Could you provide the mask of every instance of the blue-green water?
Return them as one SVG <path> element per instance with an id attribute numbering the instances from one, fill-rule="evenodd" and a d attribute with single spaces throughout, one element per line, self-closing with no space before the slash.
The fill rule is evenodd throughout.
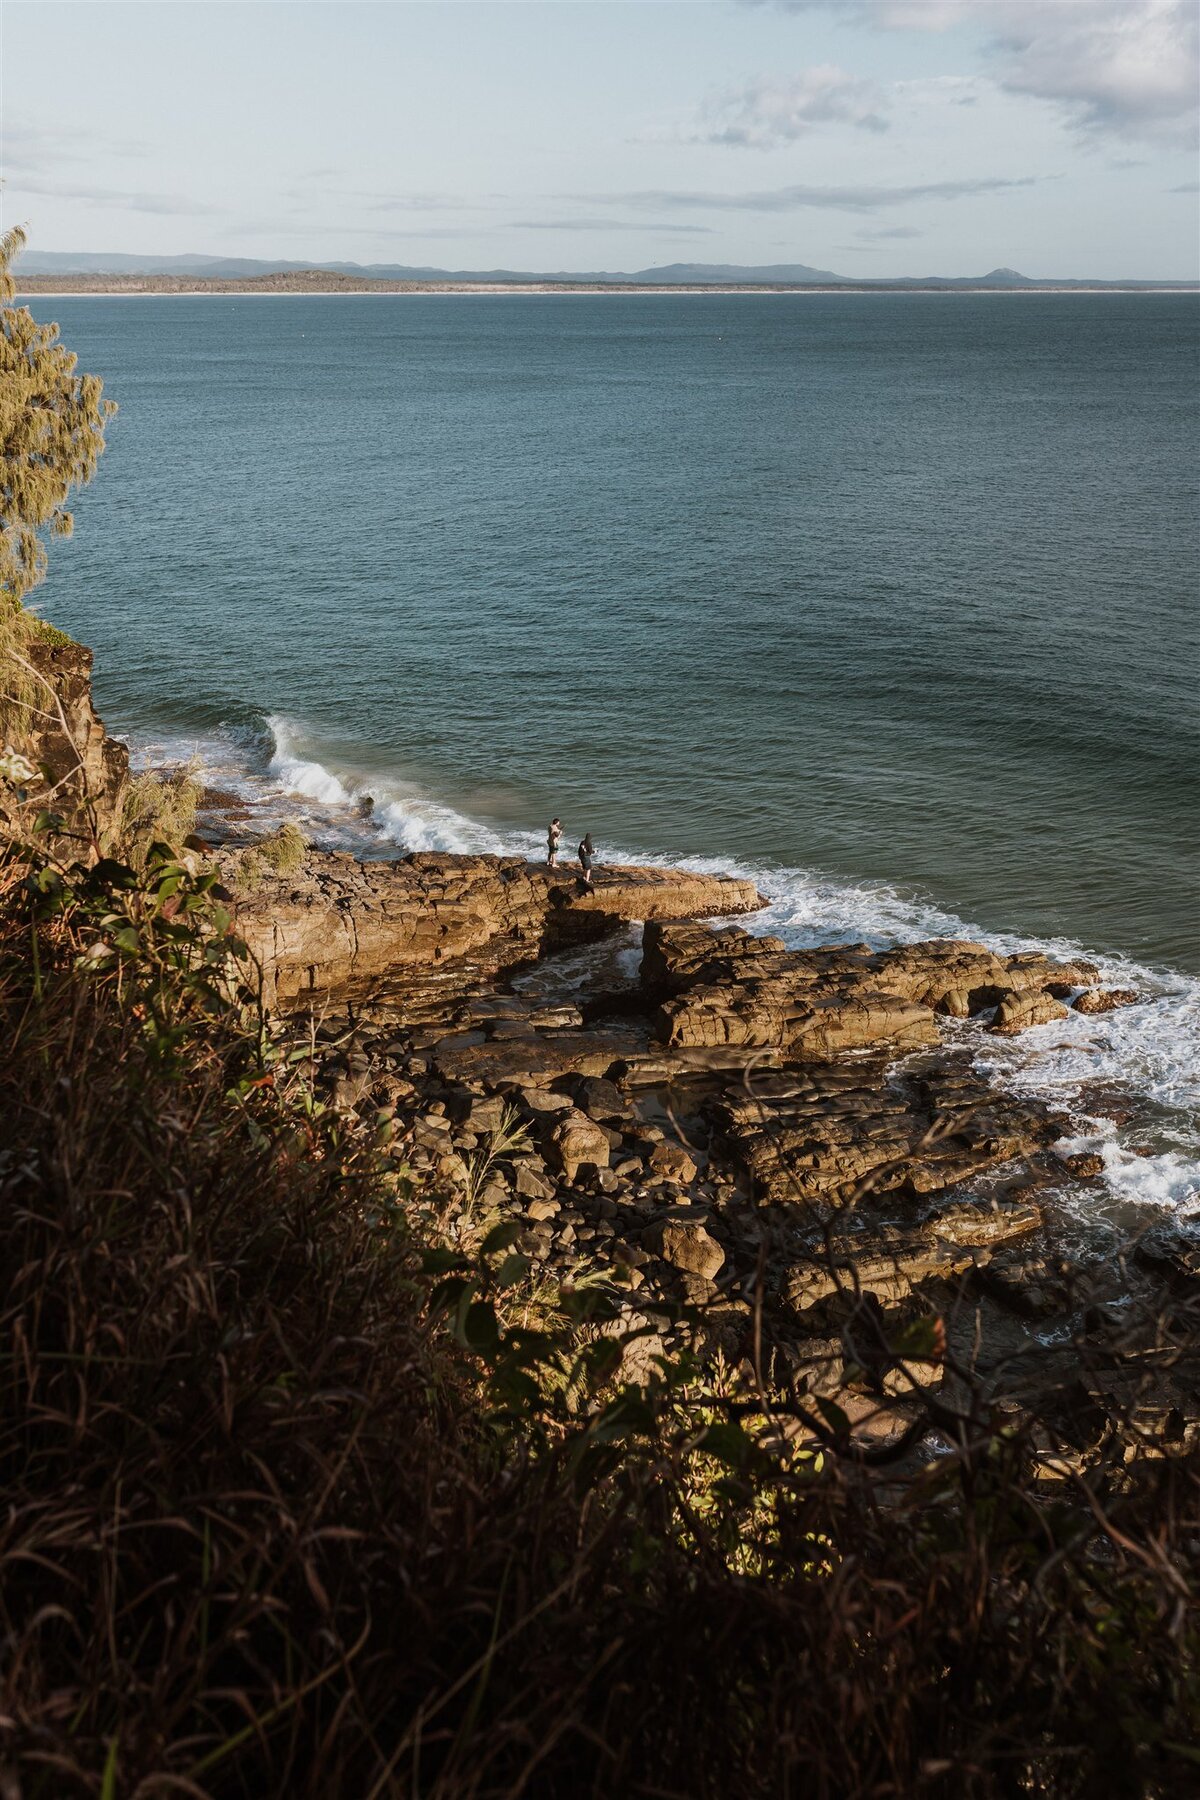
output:
<path id="1" fill-rule="evenodd" d="M 793 940 L 970 930 L 1001 941 L 1066 941 L 1150 968 L 1155 1002 L 1099 1022 L 1071 1021 L 1071 1051 L 1047 1051 L 1046 1080 L 1120 1079 L 1175 1118 L 1187 1073 L 1182 1034 L 1197 984 L 1163 971 L 1200 969 L 1196 885 L 1197 615 L 1197 303 L 1184 296 L 649 296 L 38 299 L 121 406 L 97 485 L 78 503 L 76 539 L 55 549 L 43 610 L 97 650 L 97 695 L 112 727 L 174 757 L 195 748 L 219 777 L 334 839 L 454 847 L 536 846 L 552 811 L 606 854 L 688 859 L 756 872 Z M 348 800 L 376 796 L 376 835 L 355 823 Z"/>

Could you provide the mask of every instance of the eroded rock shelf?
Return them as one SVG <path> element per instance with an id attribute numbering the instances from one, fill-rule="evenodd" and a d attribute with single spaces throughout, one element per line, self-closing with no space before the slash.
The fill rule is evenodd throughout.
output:
<path id="1" fill-rule="evenodd" d="M 273 1004 L 317 1021 L 316 1076 L 337 1106 L 393 1116 L 395 1156 L 448 1192 L 465 1189 L 503 1129 L 521 1128 L 517 1145 L 489 1163 L 479 1204 L 522 1225 L 521 1248 L 550 1273 L 602 1272 L 624 1287 L 635 1374 L 675 1331 L 700 1348 L 737 1358 L 756 1332 L 782 1366 L 850 1368 L 847 1340 L 867 1306 L 888 1314 L 939 1308 L 958 1320 L 964 1298 L 1002 1324 L 995 1341 L 1010 1358 L 1025 1333 L 1072 1320 L 1107 1296 L 1103 1277 L 1066 1267 L 1047 1233 L 1044 1194 L 1096 1171 L 1053 1150 L 1069 1121 L 993 1083 L 977 1068 L 960 1020 L 999 1034 L 1136 1001 L 1136 994 L 1100 989 L 1094 967 L 1027 954 L 1005 958 L 981 944 L 943 939 L 882 951 L 855 944 L 797 951 L 728 920 L 764 905 L 752 884 L 668 869 L 610 868 L 589 892 L 572 876 L 510 858 L 418 855 L 375 865 L 314 853 L 299 877 L 277 880 L 241 906 L 240 925 L 262 963 Z M 689 1324 L 674 1326 L 656 1309 L 687 1303 Z M 887 1373 L 865 1377 L 877 1397 Z"/>

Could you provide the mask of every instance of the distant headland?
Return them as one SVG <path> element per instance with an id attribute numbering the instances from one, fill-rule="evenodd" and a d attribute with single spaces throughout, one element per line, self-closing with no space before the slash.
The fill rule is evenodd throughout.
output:
<path id="1" fill-rule="evenodd" d="M 670 292 L 1014 292 L 1197 291 L 1200 282 L 1032 278 L 1010 268 L 997 268 L 979 276 L 931 276 L 870 279 L 848 277 L 804 264 L 751 265 L 676 263 L 631 272 L 487 270 L 447 270 L 432 267 L 335 262 L 327 265 L 196 255 L 161 257 L 119 253 L 41 252 L 24 256 L 17 278 L 22 292 L 30 294 L 381 293 L 529 292 L 533 293 Z"/>

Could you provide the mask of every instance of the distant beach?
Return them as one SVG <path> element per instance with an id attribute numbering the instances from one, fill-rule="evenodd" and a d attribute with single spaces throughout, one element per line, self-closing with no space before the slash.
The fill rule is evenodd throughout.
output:
<path id="1" fill-rule="evenodd" d="M 941 297 L 1109 294 L 1134 295 L 1200 293 L 1200 284 L 1131 285 L 1125 284 L 1011 286 L 865 283 L 807 284 L 635 283 L 435 281 L 417 282 L 362 280 L 332 275 L 311 280 L 298 276 L 202 279 L 174 276 L 88 276 L 27 277 L 19 286 L 20 298 L 121 297 L 348 297 L 548 295 L 575 296 L 860 296 L 935 295 Z"/>

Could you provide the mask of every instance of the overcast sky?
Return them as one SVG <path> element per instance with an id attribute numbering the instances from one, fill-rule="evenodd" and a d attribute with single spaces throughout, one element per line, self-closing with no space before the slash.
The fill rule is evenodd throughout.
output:
<path id="1" fill-rule="evenodd" d="M 3 222 L 27 224 L 37 250 L 223 254 L 481 268 L 629 270 L 668 262 L 805 263 L 854 275 L 979 273 L 1003 264 L 1037 276 L 1192 279 L 1197 277 L 1197 0 L 424 0 L 298 4 L 293 0 L 2 0 Z"/>

